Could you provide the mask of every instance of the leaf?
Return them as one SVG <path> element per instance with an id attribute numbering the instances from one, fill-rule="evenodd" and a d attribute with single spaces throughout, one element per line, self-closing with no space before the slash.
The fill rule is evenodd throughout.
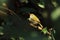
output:
<path id="1" fill-rule="evenodd" d="M 37 3 L 39 7 L 44 8 L 45 8 L 44 1 L 45 0 L 41 0 L 39 1 L 41 2 Z"/>
<path id="2" fill-rule="evenodd" d="M 13 40 L 15 40 L 15 38 L 13 37 L 10 38 Z"/>
<path id="3" fill-rule="evenodd" d="M 38 6 L 42 8 L 45 8 L 45 6 L 39 3 L 38 2 Z"/>
<path id="4" fill-rule="evenodd" d="M 60 7 L 56 9 L 52 12 L 51 17 L 52 20 L 57 20 L 60 16 Z"/>
<path id="5" fill-rule="evenodd" d="M 54 6 L 55 7 L 59 6 L 58 5 L 56 1 L 52 1 L 52 3 Z"/>
<path id="6" fill-rule="evenodd" d="M 24 40 L 24 38 L 23 37 L 19 37 L 19 40 Z"/>
<path id="7" fill-rule="evenodd" d="M 8 0 L 0 0 L 0 6 L 4 3 L 8 2 L 6 1 Z"/>
<path id="8" fill-rule="evenodd" d="M 47 32 L 47 28 L 43 28 L 42 31 L 45 35 Z"/>

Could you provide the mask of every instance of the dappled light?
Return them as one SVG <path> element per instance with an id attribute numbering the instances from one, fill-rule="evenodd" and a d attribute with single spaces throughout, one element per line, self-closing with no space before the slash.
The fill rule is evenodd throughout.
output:
<path id="1" fill-rule="evenodd" d="M 0 40 L 59 40 L 60 38 L 59 39 L 60 35 L 60 30 L 59 32 L 60 28 L 60 0 L 0 0 Z"/>

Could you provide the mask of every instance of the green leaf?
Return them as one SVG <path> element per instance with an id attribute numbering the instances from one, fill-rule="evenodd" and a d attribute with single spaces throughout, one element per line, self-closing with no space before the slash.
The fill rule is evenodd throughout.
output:
<path id="1" fill-rule="evenodd" d="M 52 12 L 51 17 L 52 20 L 57 20 L 60 16 L 60 7 L 56 9 Z"/>
<path id="2" fill-rule="evenodd" d="M 7 0 L 0 0 L 0 5 L 2 5 L 2 4 L 7 2 Z"/>
<path id="3" fill-rule="evenodd" d="M 42 32 L 45 34 L 47 33 L 47 28 L 43 28 Z"/>
<path id="4" fill-rule="evenodd" d="M 42 8 L 45 8 L 45 6 L 39 3 L 38 2 L 38 6 Z"/>
<path id="5" fill-rule="evenodd" d="M 56 1 L 52 1 L 52 3 L 54 6 L 55 7 L 59 6 L 58 5 Z"/>
<path id="6" fill-rule="evenodd" d="M 44 8 L 45 8 L 44 1 L 45 0 L 40 0 L 40 2 L 38 4 L 39 7 Z"/>
<path id="7" fill-rule="evenodd" d="M 11 40 L 15 40 L 15 38 L 13 37 L 11 37 Z"/>
<path id="8" fill-rule="evenodd" d="M 4 35 L 4 33 L 2 32 L 0 32 L 0 35 Z"/>
<path id="9" fill-rule="evenodd" d="M 19 37 L 19 40 L 24 40 L 24 38 L 23 37 Z"/>

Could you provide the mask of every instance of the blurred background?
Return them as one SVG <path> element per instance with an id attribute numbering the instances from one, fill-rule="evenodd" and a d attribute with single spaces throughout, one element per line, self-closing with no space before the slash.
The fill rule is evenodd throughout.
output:
<path id="1" fill-rule="evenodd" d="M 48 39 L 47 35 L 45 35 L 39 30 L 30 26 L 28 19 L 29 18 L 29 14 L 32 13 L 36 15 L 39 19 L 40 20 L 42 25 L 45 27 L 47 27 L 47 31 L 49 28 L 53 28 L 55 31 L 54 30 L 55 33 L 54 34 L 55 40 L 59 40 L 60 38 L 60 0 L 0 0 L 0 40 L 48 40 Z"/>

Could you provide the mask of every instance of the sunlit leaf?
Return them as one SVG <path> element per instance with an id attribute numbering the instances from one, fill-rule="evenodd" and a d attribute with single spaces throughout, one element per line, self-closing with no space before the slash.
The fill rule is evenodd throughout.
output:
<path id="1" fill-rule="evenodd" d="M 51 16 L 52 20 L 57 20 L 60 16 L 60 7 L 58 8 L 52 12 Z"/>
<path id="2" fill-rule="evenodd" d="M 52 40 L 52 37 L 50 36 L 48 36 L 48 40 Z"/>
<path id="3" fill-rule="evenodd" d="M 23 37 L 19 37 L 19 40 L 24 40 L 24 38 Z"/>
<path id="4" fill-rule="evenodd" d="M 2 6 L 7 7 L 7 4 L 6 3 L 2 3 Z"/>
<path id="5" fill-rule="evenodd" d="M 37 3 L 39 7 L 44 8 L 45 8 L 44 1 L 45 0 L 41 0 L 39 1 L 41 2 Z"/>
<path id="6" fill-rule="evenodd" d="M 45 8 L 45 6 L 41 4 L 38 3 L 38 6 L 42 8 Z"/>
<path id="7" fill-rule="evenodd" d="M 0 32 L 0 35 L 4 35 L 4 33 L 2 32 Z"/>
<path id="8" fill-rule="evenodd" d="M 58 5 L 56 1 L 52 1 L 52 3 L 56 8 Z"/>
<path id="9" fill-rule="evenodd" d="M 13 37 L 11 37 L 11 40 L 15 40 L 15 38 Z"/>
<path id="10" fill-rule="evenodd" d="M 0 5 L 2 5 L 2 4 L 7 2 L 7 0 L 0 0 Z"/>
<path id="11" fill-rule="evenodd" d="M 47 28 L 43 28 L 42 31 L 45 35 L 47 32 Z"/>

